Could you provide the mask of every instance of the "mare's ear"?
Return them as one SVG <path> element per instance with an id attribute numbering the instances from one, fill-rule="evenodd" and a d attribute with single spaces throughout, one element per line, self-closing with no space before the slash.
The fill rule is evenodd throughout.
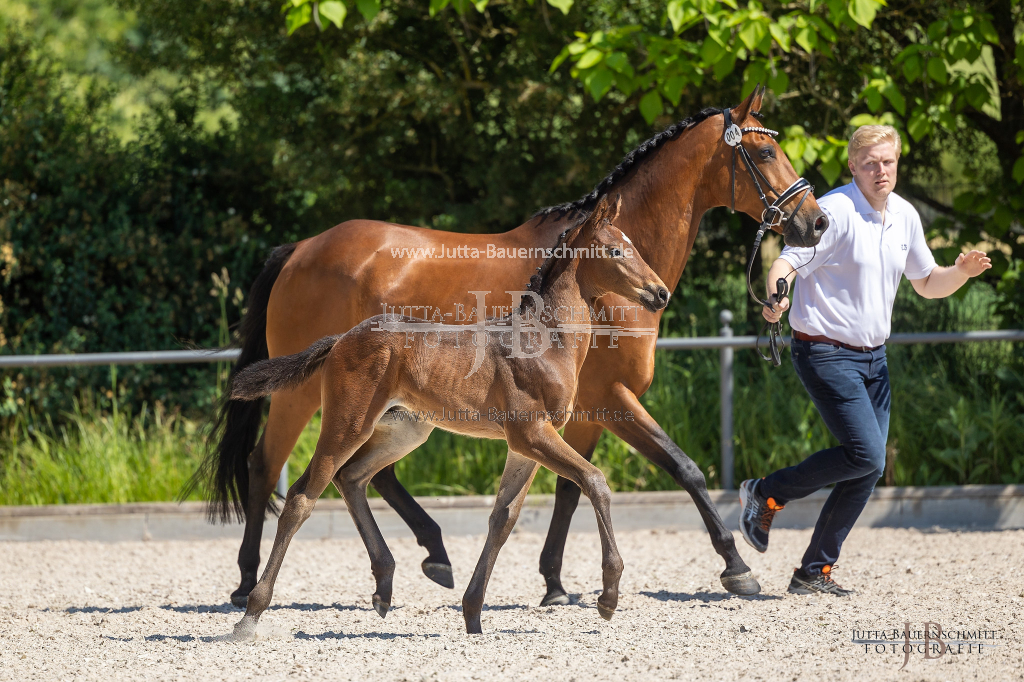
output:
<path id="1" fill-rule="evenodd" d="M 750 95 L 740 104 L 736 107 L 732 109 L 732 116 L 734 123 L 741 125 L 748 117 L 753 112 L 759 111 L 763 100 L 764 89 L 759 83 Z"/>

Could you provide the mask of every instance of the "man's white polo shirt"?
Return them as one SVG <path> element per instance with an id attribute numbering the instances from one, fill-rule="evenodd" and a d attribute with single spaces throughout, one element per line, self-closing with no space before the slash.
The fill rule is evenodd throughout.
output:
<path id="1" fill-rule="evenodd" d="M 851 182 L 819 198 L 818 203 L 831 222 L 816 249 L 784 247 L 781 257 L 795 267 L 801 279 L 794 289 L 789 320 L 792 328 L 810 335 L 820 335 L 855 346 L 880 346 L 890 335 L 892 308 L 901 276 L 905 274 L 908 279 L 920 279 L 929 275 L 936 263 L 925 239 L 919 214 L 911 204 L 894 193 L 888 196 L 884 227 L 881 214 L 872 207 L 855 183 Z"/>

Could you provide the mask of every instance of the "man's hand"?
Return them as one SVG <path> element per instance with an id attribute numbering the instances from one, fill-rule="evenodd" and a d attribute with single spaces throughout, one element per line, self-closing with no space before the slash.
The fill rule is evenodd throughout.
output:
<path id="1" fill-rule="evenodd" d="M 943 298 L 952 294 L 971 278 L 979 275 L 986 270 L 992 267 L 990 258 L 983 252 L 977 250 L 973 250 L 968 253 L 959 255 L 954 265 L 946 267 L 935 267 L 928 276 L 911 281 L 916 292 L 927 299 Z"/>
<path id="2" fill-rule="evenodd" d="M 775 304 L 775 312 L 766 306 L 763 307 L 762 312 L 763 317 L 769 322 L 774 323 L 779 322 L 784 312 L 788 310 L 790 304 L 788 297 L 784 297 L 781 301 Z"/>
<path id="3" fill-rule="evenodd" d="M 976 277 L 986 270 L 992 268 L 991 259 L 987 257 L 986 253 L 977 250 L 973 250 L 968 253 L 959 255 L 955 263 L 955 267 L 968 277 Z"/>

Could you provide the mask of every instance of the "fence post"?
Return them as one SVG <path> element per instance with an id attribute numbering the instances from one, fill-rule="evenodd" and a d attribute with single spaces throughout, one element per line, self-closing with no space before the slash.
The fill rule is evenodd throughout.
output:
<path id="1" fill-rule="evenodd" d="M 724 489 L 729 490 L 734 489 L 733 475 L 734 474 L 733 431 L 733 347 L 724 345 L 720 350 L 720 404 L 721 460 L 720 480 Z M 724 309 L 720 312 L 719 319 L 722 324 L 719 334 L 723 337 L 733 337 L 733 332 L 731 325 L 734 316 L 729 309 Z"/>
<path id="2" fill-rule="evenodd" d="M 289 481 L 289 474 L 288 476 L 289 468 L 288 461 L 286 460 L 283 467 L 276 487 L 277 493 L 281 496 L 282 500 L 286 498 L 288 490 L 290 486 Z"/>

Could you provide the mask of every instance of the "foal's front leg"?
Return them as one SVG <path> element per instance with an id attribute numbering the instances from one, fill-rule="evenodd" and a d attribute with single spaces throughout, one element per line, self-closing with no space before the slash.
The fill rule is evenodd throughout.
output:
<path id="1" fill-rule="evenodd" d="M 463 613 L 468 634 L 478 634 L 482 632 L 480 619 L 486 587 L 497 556 L 512 530 L 519 516 L 523 502 L 538 468 L 536 462 L 509 450 L 505 466 L 490 518 L 487 538 L 473 575 L 463 599 Z"/>
<path id="2" fill-rule="evenodd" d="M 611 520 L 610 507 L 611 491 L 601 470 L 586 460 L 565 442 L 550 423 L 544 423 L 540 428 L 508 433 L 510 445 L 542 465 L 579 486 L 590 501 L 595 511 L 602 547 L 603 591 L 598 600 L 598 611 L 603 618 L 610 620 L 617 606 L 618 598 L 618 586 L 623 568 L 623 563 L 615 542 Z"/>

